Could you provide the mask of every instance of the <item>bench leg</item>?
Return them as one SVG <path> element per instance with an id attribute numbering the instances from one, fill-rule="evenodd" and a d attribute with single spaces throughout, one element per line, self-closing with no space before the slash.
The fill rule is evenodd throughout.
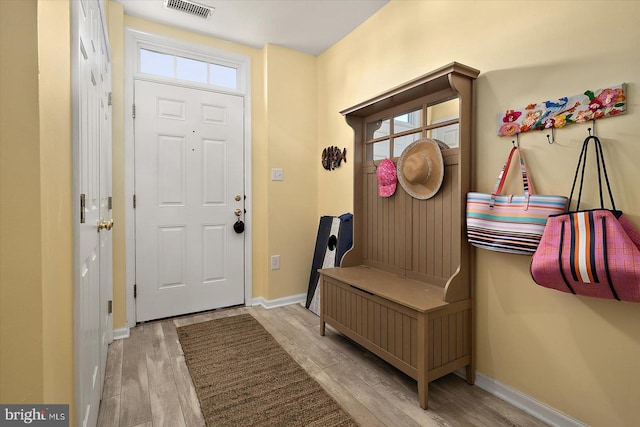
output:
<path id="1" fill-rule="evenodd" d="M 468 364 L 470 365 L 466 365 L 466 380 L 468 384 L 473 385 L 474 385 L 475 381 L 475 369 L 474 369 L 472 364 Z"/>
<path id="2" fill-rule="evenodd" d="M 424 380 L 419 380 L 418 383 L 418 389 L 419 403 L 421 408 L 426 410 L 427 408 L 428 410 L 428 381 Z"/>
<path id="3" fill-rule="evenodd" d="M 321 336 L 325 336 L 325 322 L 322 320 L 321 319 L 320 326 L 320 334 Z"/>
<path id="4" fill-rule="evenodd" d="M 428 328 L 427 330 L 428 318 L 425 313 L 420 313 L 418 316 L 418 328 L 417 332 L 418 336 L 417 349 L 417 371 L 418 393 L 420 407 L 424 409 L 428 409 L 428 367 L 429 345 Z"/>

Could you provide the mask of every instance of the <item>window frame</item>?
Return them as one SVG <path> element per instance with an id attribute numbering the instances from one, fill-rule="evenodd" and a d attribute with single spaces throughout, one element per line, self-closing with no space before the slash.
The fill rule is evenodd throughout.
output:
<path id="1" fill-rule="evenodd" d="M 363 123 L 363 129 L 364 141 L 362 154 L 365 164 L 374 164 L 382 159 L 374 157 L 375 149 L 373 144 L 386 141 L 389 141 L 389 150 L 385 158 L 396 159 L 400 156 L 394 156 L 394 140 L 402 137 L 419 134 L 418 139 L 425 138 L 428 131 L 460 123 L 459 117 L 438 121 L 427 125 L 429 108 L 459 98 L 455 96 L 447 99 L 434 102 L 432 96 L 426 96 L 405 103 L 394 106 L 364 118 Z M 394 117 L 401 116 L 416 111 L 421 111 L 421 125 L 414 128 L 396 133 L 394 127 Z M 368 125 L 379 120 L 383 121 L 389 119 L 389 134 L 375 138 L 369 138 L 367 132 Z M 444 151 L 458 150 L 457 146 Z"/>
<path id="2" fill-rule="evenodd" d="M 248 62 L 244 56 L 222 51 L 212 48 L 203 49 L 191 44 L 183 48 L 178 46 L 167 46 L 162 37 L 148 35 L 143 39 L 139 38 L 135 39 L 135 56 L 133 67 L 134 73 L 133 77 L 142 79 L 174 84 L 224 93 L 240 95 L 246 95 L 248 84 L 247 80 L 248 68 Z M 203 62 L 207 64 L 207 74 L 209 82 L 210 64 L 236 69 L 236 89 L 207 83 L 201 83 L 189 80 L 185 80 L 176 78 L 176 57 Z M 174 78 L 154 74 L 141 72 L 141 50 L 146 50 L 162 54 L 174 56 Z"/>

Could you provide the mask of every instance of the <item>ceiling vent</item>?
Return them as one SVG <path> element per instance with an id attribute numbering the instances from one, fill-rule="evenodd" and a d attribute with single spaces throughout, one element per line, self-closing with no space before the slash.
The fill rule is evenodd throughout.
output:
<path id="1" fill-rule="evenodd" d="M 164 0 L 164 8 L 172 9 L 186 13 L 206 19 L 212 15 L 214 8 L 205 6 L 191 1 L 185 0 Z"/>

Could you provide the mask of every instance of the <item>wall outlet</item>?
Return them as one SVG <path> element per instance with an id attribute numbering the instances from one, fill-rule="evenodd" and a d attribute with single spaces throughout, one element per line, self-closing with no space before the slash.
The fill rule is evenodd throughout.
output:
<path id="1" fill-rule="evenodd" d="M 272 181 L 283 181 L 283 169 L 279 168 L 272 168 Z"/>
<path id="2" fill-rule="evenodd" d="M 280 255 L 275 255 L 271 256 L 271 270 L 279 270 L 280 268 Z"/>

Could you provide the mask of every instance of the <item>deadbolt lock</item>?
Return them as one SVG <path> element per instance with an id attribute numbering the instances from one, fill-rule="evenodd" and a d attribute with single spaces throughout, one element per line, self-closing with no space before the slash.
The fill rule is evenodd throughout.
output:
<path id="1" fill-rule="evenodd" d="M 235 212 L 234 212 L 236 216 L 239 216 L 237 217 L 241 216 L 242 212 L 240 209 L 235 209 Z"/>
<path id="2" fill-rule="evenodd" d="M 241 201 L 242 198 L 240 194 L 238 194 L 235 196 L 235 200 L 237 201 Z"/>

